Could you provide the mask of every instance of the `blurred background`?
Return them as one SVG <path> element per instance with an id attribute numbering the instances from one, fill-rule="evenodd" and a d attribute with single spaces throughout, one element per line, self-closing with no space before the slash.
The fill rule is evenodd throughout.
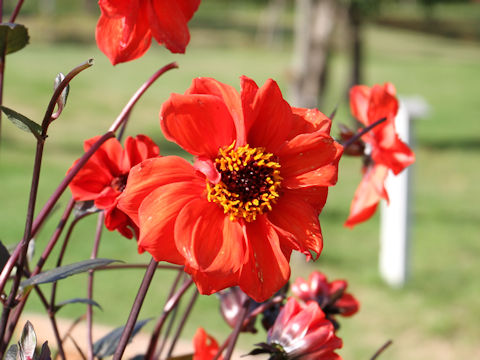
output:
<path id="1" fill-rule="evenodd" d="M 146 133 L 159 144 L 163 155 L 182 153 L 177 146 L 164 140 L 159 127 L 158 111 L 171 92 L 183 93 L 195 76 L 209 76 L 238 88 L 239 76 L 248 75 L 260 85 L 270 77 L 278 82 L 286 98 L 293 104 L 318 108 L 327 115 L 339 106 L 331 133 L 338 134 L 337 123 L 351 124 L 347 98 L 348 88 L 355 83 L 394 83 L 400 96 L 421 98 L 428 107 L 412 123 L 417 160 L 413 167 L 410 279 L 402 289 L 392 289 L 381 280 L 378 270 L 379 232 L 378 216 L 352 230 L 343 227 L 355 189 L 361 178 L 361 165 L 358 159 L 345 158 L 341 160 L 338 184 L 331 190 L 327 204 L 320 217 L 324 238 L 324 250 L 318 261 L 310 263 L 294 260 L 292 278 L 306 276 L 315 269 L 323 271 L 330 280 L 341 278 L 349 280 L 349 289 L 361 302 L 361 311 L 352 318 L 342 319 L 339 335 L 345 342 L 340 354 L 346 359 L 368 359 L 388 339 L 395 341 L 381 359 L 480 359 L 480 288 L 478 281 L 480 270 L 479 200 L 480 110 L 480 5 L 479 1 L 389 0 L 204 0 L 190 24 L 191 40 L 185 55 L 173 55 L 155 43 L 145 56 L 135 61 L 113 67 L 96 47 L 94 35 L 99 12 L 96 1 L 39 0 L 26 2 L 17 21 L 29 29 L 30 43 L 26 48 L 7 57 L 3 104 L 39 122 L 52 93 L 53 81 L 58 72 L 64 73 L 93 56 L 96 64 L 73 80 L 66 108 L 60 118 L 51 126 L 43 164 L 38 205 L 42 206 L 70 166 L 83 152 L 83 140 L 105 132 L 134 92 L 157 68 L 176 60 L 181 68 L 167 73 L 148 91 L 133 111 L 127 130 L 130 135 Z M 3 116 L 0 146 L 0 242 L 14 244 L 20 240 L 23 232 L 35 147 L 33 136 L 18 130 Z M 104 309 L 95 313 L 96 320 L 116 327 L 124 323 L 143 274 L 141 270 L 116 274 L 112 272 L 98 273 L 95 282 L 95 298 Z M 212 296 L 201 298 L 184 335 L 188 340 L 200 324 L 222 342 L 227 330 L 217 310 L 217 299 Z M 135 243 L 105 230 L 99 256 L 147 264 L 149 256 L 137 254 Z M 96 220 L 91 215 L 77 226 L 70 243 L 66 263 L 83 260 L 90 256 Z M 157 273 L 141 317 L 157 316 L 173 275 L 162 271 Z M 85 276 L 77 276 L 60 284 L 58 301 L 86 296 Z M 37 249 L 42 249 L 57 223 L 60 209 L 49 221 L 36 240 Z M 63 309 L 58 315 L 75 318 L 84 312 L 84 305 L 72 305 Z M 264 333 L 245 337 L 240 346 L 249 351 L 251 344 L 262 341 Z M 39 302 L 32 295 L 28 311 L 42 311 Z M 68 200 L 68 194 L 61 199 L 62 208 Z M 7 3 L 7 14 L 14 6 Z M 46 268 L 54 266 L 51 260 Z"/>

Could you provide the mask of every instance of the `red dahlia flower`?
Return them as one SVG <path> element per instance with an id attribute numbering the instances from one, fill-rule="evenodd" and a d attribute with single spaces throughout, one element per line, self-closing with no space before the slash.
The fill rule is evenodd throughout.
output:
<path id="1" fill-rule="evenodd" d="M 72 180 L 69 186 L 76 201 L 93 201 L 96 207 L 105 211 L 105 225 L 110 230 L 117 230 L 128 239 L 133 237 L 132 228 L 138 237 L 138 228 L 123 211 L 117 208 L 118 196 L 124 191 L 130 169 L 135 165 L 148 158 L 159 156 L 159 149 L 151 139 L 144 135 L 139 135 L 135 138 L 127 137 L 124 150 L 117 139 L 113 138 L 106 141 L 94 154 Z M 84 142 L 84 150 L 87 151 L 101 137 L 97 136 Z"/>
<path id="2" fill-rule="evenodd" d="M 342 147 L 329 136 L 331 121 L 317 110 L 291 108 L 283 98 L 276 83 L 270 79 L 260 89 L 250 78 L 242 77 L 240 94 L 232 87 L 208 78 L 197 78 L 184 95 L 174 94 L 163 104 L 160 115 L 162 129 L 167 139 L 175 142 L 196 157 L 194 165 L 179 157 L 171 156 L 148 160 L 132 169 L 127 187 L 119 203 L 120 208 L 128 214 L 141 229 L 139 251 L 149 251 L 157 261 L 163 260 L 185 265 L 185 270 L 192 275 L 201 293 L 209 294 L 238 284 L 244 292 L 258 302 L 264 301 L 287 282 L 290 274 L 289 260 L 292 250 L 298 250 L 309 256 L 311 251 L 318 256 L 322 249 L 322 239 L 318 216 L 326 201 L 328 187 L 335 184 Z"/>
<path id="3" fill-rule="evenodd" d="M 363 169 L 364 175 L 362 181 L 357 189 L 352 202 L 349 217 L 345 223 L 345 226 L 351 227 L 370 218 L 374 213 L 381 198 L 388 200 L 388 195 L 385 189 L 384 184 L 389 169 L 396 175 L 415 161 L 414 153 L 398 136 L 395 129 L 395 119 L 398 109 L 398 102 L 395 96 L 395 88 L 390 82 L 382 85 L 375 85 L 371 88 L 361 85 L 353 87 L 350 91 L 350 104 L 352 113 L 363 125 L 368 126 L 381 119 L 386 118 L 384 122 L 376 126 L 362 137 L 366 145 L 366 164 Z"/>
<path id="4" fill-rule="evenodd" d="M 311 301 L 316 301 L 329 319 L 336 325 L 334 315 L 339 314 L 343 316 L 350 316 L 356 313 L 359 308 L 359 302 L 350 294 L 345 292 L 348 285 L 346 281 L 342 280 L 336 280 L 329 283 L 325 275 L 318 271 L 313 271 L 306 282 L 303 278 L 297 278 L 291 287 L 292 291 L 297 297 L 306 302 Z"/>
<path id="5" fill-rule="evenodd" d="M 291 360 L 341 360 L 341 357 L 333 351 L 342 347 L 342 340 L 335 335 L 333 324 L 325 318 L 324 314 L 316 302 L 310 302 L 306 304 L 300 303 L 295 299 L 291 297 L 287 302 L 280 312 L 273 326 L 268 333 L 267 344 L 259 344 L 263 350 L 255 350 L 250 354 L 256 354 L 266 352 L 271 353 L 270 360 L 282 360 L 286 359 Z"/>
<path id="6" fill-rule="evenodd" d="M 193 341 L 194 349 L 193 360 L 210 360 L 214 358 L 218 351 L 219 347 L 217 341 L 211 336 L 207 334 L 203 328 L 198 328 L 194 336 Z M 217 359 L 221 360 L 224 358 L 221 356 Z"/>
<path id="7" fill-rule="evenodd" d="M 118 63 L 125 62 L 141 57 L 149 48 L 153 37 L 159 44 L 163 44 L 173 53 L 184 53 L 190 38 L 187 24 L 200 4 L 200 0 L 98 0 L 101 12 L 96 31 L 96 38 L 98 46 L 103 53 L 109 58 L 113 65 Z"/>

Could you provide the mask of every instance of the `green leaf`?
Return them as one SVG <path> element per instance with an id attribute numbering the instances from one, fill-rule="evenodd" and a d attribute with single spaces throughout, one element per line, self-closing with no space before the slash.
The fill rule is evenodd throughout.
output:
<path id="1" fill-rule="evenodd" d="M 108 356 L 113 355 L 120 341 L 124 328 L 124 326 L 117 328 L 102 338 L 97 341 L 93 346 L 94 357 L 103 358 Z M 134 337 L 147 322 L 152 319 L 145 319 L 136 323 L 133 330 L 131 335 L 129 341 Z"/>
<path id="2" fill-rule="evenodd" d="M 90 299 L 84 298 L 73 298 L 75 299 L 71 299 L 61 302 L 57 303 L 56 306 L 57 310 L 64 306 L 68 304 L 79 303 L 87 304 L 98 307 L 101 311 L 102 310 L 101 306 L 95 301 Z"/>
<path id="3" fill-rule="evenodd" d="M 4 106 L 0 106 L 1 109 L 5 114 L 10 121 L 20 129 L 27 132 L 31 132 L 38 140 L 41 140 L 42 129 L 40 125 L 21 114 L 11 109 Z"/>
<path id="4" fill-rule="evenodd" d="M 96 268 L 100 267 L 105 266 L 113 262 L 117 262 L 119 260 L 106 259 L 100 258 L 95 259 L 91 259 L 63 266 L 47 271 L 43 272 L 32 277 L 24 281 L 20 285 L 21 289 L 25 292 L 29 290 L 32 286 L 40 284 L 47 283 L 55 282 L 59 280 L 76 274 L 83 273 Z"/>
<path id="5" fill-rule="evenodd" d="M 12 23 L 0 23 L 0 53 L 10 54 L 22 49 L 29 43 L 29 37 L 27 28 L 24 25 Z"/>

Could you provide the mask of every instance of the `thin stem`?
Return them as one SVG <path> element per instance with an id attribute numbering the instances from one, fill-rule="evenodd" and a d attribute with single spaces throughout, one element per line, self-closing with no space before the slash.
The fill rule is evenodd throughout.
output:
<path id="1" fill-rule="evenodd" d="M 173 325 L 175 321 L 178 311 L 180 304 L 179 305 L 175 307 L 172 311 L 171 316 L 170 314 L 169 319 L 167 327 L 162 337 L 162 339 L 159 350 L 157 352 L 155 358 L 160 359 L 160 357 L 166 344 L 171 332 L 173 328 Z"/>
<path id="2" fill-rule="evenodd" d="M 93 323 L 93 306 L 89 303 L 87 306 L 87 334 L 88 358 L 92 360 L 94 359 L 93 344 L 93 335 L 92 331 Z M 102 234 L 103 226 L 105 217 L 105 213 L 103 211 L 99 214 L 98 218 L 94 244 L 91 255 L 91 259 L 97 258 L 100 241 Z M 93 295 L 93 281 L 94 271 L 90 270 L 88 274 L 87 293 L 87 298 L 92 301 Z"/>
<path id="3" fill-rule="evenodd" d="M 47 107 L 42 123 L 42 137 L 46 136 L 46 134 L 48 127 L 52 120 L 52 116 L 59 97 L 60 97 L 63 91 L 74 77 L 84 70 L 92 66 L 94 63 L 93 59 L 88 59 L 88 60 L 71 70 L 60 83 L 54 92 Z"/>
<path id="4" fill-rule="evenodd" d="M 233 333 L 230 333 L 226 340 L 223 343 L 219 348 L 216 354 L 213 358 L 212 360 L 218 360 L 223 352 L 227 347 L 231 340 Z"/>
<path id="5" fill-rule="evenodd" d="M 148 264 L 119 264 L 117 265 L 113 264 L 111 265 L 100 267 L 95 269 L 95 271 L 108 270 L 129 269 L 144 269 L 148 267 Z M 157 265 L 157 269 L 165 269 L 172 270 L 183 271 L 183 266 L 167 265 L 159 265 L 161 264 Z"/>
<path id="6" fill-rule="evenodd" d="M 177 328 L 177 330 L 173 338 L 167 354 L 166 359 L 170 359 L 174 350 L 176 344 L 178 340 L 189 316 L 198 297 L 199 293 L 197 289 L 196 288 L 180 322 Z"/>
<path id="7" fill-rule="evenodd" d="M 18 15 L 23 4 L 24 0 L 19 0 L 11 16 L 9 21 L 10 23 L 14 23 Z"/>
<path id="8" fill-rule="evenodd" d="M 154 358 L 157 342 L 164 324 L 169 314 L 178 303 L 184 294 L 193 283 L 192 279 L 190 277 L 182 286 L 173 296 L 168 299 L 164 307 L 162 315 L 160 317 L 156 327 L 152 334 L 148 349 L 146 354 L 144 358 L 146 360 L 151 360 Z"/>
<path id="9" fill-rule="evenodd" d="M 119 115 L 110 128 L 109 131 L 114 132 L 118 129 L 120 125 L 124 122 L 131 110 L 140 98 L 149 87 L 162 75 L 166 72 L 170 70 L 178 67 L 177 62 L 173 62 L 168 64 L 160 69 L 147 80 L 137 91 L 132 97 L 124 108 Z"/>
<path id="10" fill-rule="evenodd" d="M 152 258 L 148 268 L 145 274 L 139 290 L 136 297 L 129 316 L 113 358 L 113 360 L 119 360 L 121 359 L 127 344 L 128 343 L 139 314 L 142 305 L 154 274 L 157 267 L 157 262 Z"/>
<path id="11" fill-rule="evenodd" d="M 238 339 L 238 337 L 241 331 L 244 326 L 244 321 L 247 315 L 250 302 L 250 298 L 246 299 L 240 311 L 239 316 L 230 340 L 228 345 L 227 352 L 224 358 L 224 360 L 229 360 L 231 357 L 234 348 Z"/>
<path id="12" fill-rule="evenodd" d="M 30 277 L 39 273 L 44 265 L 47 255 L 47 250 L 51 251 L 54 245 L 57 241 L 61 233 L 64 228 L 66 221 L 70 215 L 73 205 L 73 200 L 69 202 L 60 222 L 56 229 L 52 238 L 43 253 L 36 267 L 33 272 L 28 276 Z M 14 330 L 18 322 L 20 316 L 22 312 L 27 300 L 30 293 L 27 293 L 16 307 L 13 313 L 9 322 L 9 326 L 5 335 L 5 340 L 7 344 L 9 343 Z M 72 230 L 74 224 L 73 222 L 67 234 L 67 239 Z M 11 257 L 15 256 L 12 253 Z M 48 306 L 48 303 L 45 299 L 45 301 Z M 17 249 L 21 249 L 18 246 Z"/>
<path id="13" fill-rule="evenodd" d="M 94 143 L 90 149 L 80 158 L 70 170 L 65 177 L 61 182 L 52 195 L 47 201 L 44 206 L 41 210 L 33 223 L 32 233 L 33 237 L 45 220 L 49 213 L 52 209 L 69 184 L 75 176 L 81 169 L 90 158 L 98 149 L 103 143 L 109 139 L 115 137 L 114 133 L 110 131 L 106 133 Z"/>
<path id="14" fill-rule="evenodd" d="M 389 340 L 377 350 L 371 358 L 370 360 L 374 360 L 378 358 L 378 356 L 386 350 L 393 342 L 392 340 Z"/>
<path id="15" fill-rule="evenodd" d="M 11 310 L 15 305 L 15 301 L 23 272 L 29 243 L 32 237 L 31 235 L 34 213 L 38 190 L 40 173 L 44 146 L 44 141 L 37 140 L 37 144 L 32 179 L 30 194 L 27 211 L 24 234 L 21 243 L 21 249 L 19 253 L 19 263 L 17 267 L 17 272 L 14 277 L 13 284 L 6 302 L 4 305 L 0 322 L 0 336 L 2 339 L 0 343 L 0 357 L 2 357 L 8 344 L 4 340 L 4 336 L 8 320 Z"/>
<path id="16" fill-rule="evenodd" d="M 184 274 L 183 270 L 179 270 L 176 277 L 171 285 L 169 293 L 167 297 L 167 301 L 172 298 L 176 289 L 181 278 Z M 153 333 L 157 333 L 158 329 L 163 325 L 164 318 L 163 320 L 163 314 L 162 314 L 157 321 L 155 328 Z M 157 341 L 158 337 L 154 337 L 152 334 L 148 348 L 153 347 L 152 343 L 153 341 Z M 161 345 L 161 350 L 165 344 L 166 338 L 165 336 Z"/>
<path id="17" fill-rule="evenodd" d="M 365 127 L 359 132 L 343 143 L 343 147 L 346 148 L 353 144 L 354 143 L 364 135 L 375 127 L 379 125 L 387 120 L 386 116 L 385 118 L 380 119 L 366 127 Z"/>
<path id="18" fill-rule="evenodd" d="M 64 212 L 50 240 L 39 259 L 36 266 L 32 272 L 32 276 L 37 275 L 42 269 L 47 259 L 51 253 L 65 227 L 67 221 L 72 212 L 75 202 L 72 197 L 68 203 Z"/>

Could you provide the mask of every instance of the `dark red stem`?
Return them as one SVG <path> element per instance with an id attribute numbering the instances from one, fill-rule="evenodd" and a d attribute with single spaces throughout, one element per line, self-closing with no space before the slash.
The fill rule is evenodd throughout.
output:
<path id="1" fill-rule="evenodd" d="M 180 289 L 171 297 L 167 301 L 164 307 L 162 315 L 160 317 L 156 327 L 153 332 L 151 338 L 147 352 L 144 358 L 146 360 L 153 360 L 154 358 L 157 342 L 166 319 L 175 306 L 177 305 L 181 298 L 191 285 L 192 285 L 193 281 L 190 279 L 186 280 Z"/>
<path id="2" fill-rule="evenodd" d="M 87 353 L 90 360 L 94 360 L 93 345 L 93 335 L 92 331 L 93 323 L 93 307 L 91 304 L 87 304 L 87 311 L 86 315 L 87 319 L 87 347 L 88 345 Z M 91 255 L 91 259 L 95 259 L 97 256 L 101 237 L 104 224 L 105 214 L 103 210 L 98 216 L 97 226 L 95 235 L 95 239 Z M 87 295 L 87 299 L 92 300 L 93 298 L 93 281 L 94 271 L 90 270 L 88 274 Z"/>
<path id="3" fill-rule="evenodd" d="M 354 143 L 364 135 L 370 131 L 375 127 L 379 125 L 387 120 L 386 116 L 385 118 L 380 119 L 366 127 L 365 127 L 359 132 L 346 141 L 342 144 L 345 149 Z"/>
<path id="4" fill-rule="evenodd" d="M 117 347 L 114 355 L 112 360 L 120 360 L 122 357 L 127 344 L 128 344 L 131 335 L 135 325 L 141 308 L 152 279 L 157 268 L 157 263 L 152 257 L 152 259 L 147 269 L 140 287 L 134 302 L 128 319 Z"/>

